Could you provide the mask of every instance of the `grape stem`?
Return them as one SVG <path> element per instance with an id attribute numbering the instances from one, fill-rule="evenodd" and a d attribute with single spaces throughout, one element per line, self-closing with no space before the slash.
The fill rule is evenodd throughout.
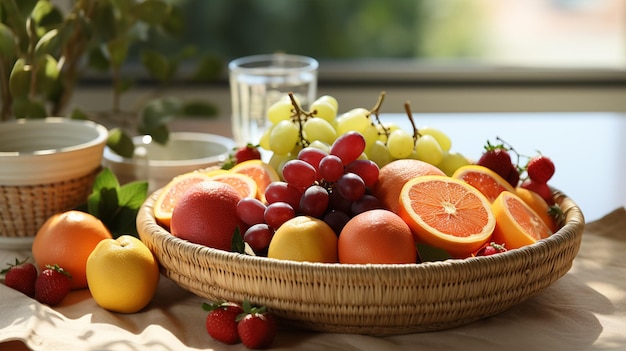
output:
<path id="1" fill-rule="evenodd" d="M 379 116 L 380 112 L 380 109 L 382 106 L 386 93 L 385 91 L 382 91 L 379 96 L 377 101 L 373 108 L 369 111 L 369 114 L 374 116 L 376 124 L 380 126 L 382 130 L 382 134 L 383 134 L 387 137 L 388 137 L 390 133 L 388 127 L 387 129 L 381 121 Z M 375 125 L 374 123 L 371 124 Z"/>
<path id="2" fill-rule="evenodd" d="M 304 147 L 308 146 L 311 143 L 304 137 L 303 132 L 304 123 L 308 118 L 312 118 L 317 112 L 316 110 L 308 112 L 303 110 L 296 101 L 294 96 L 291 91 L 288 95 L 291 101 L 292 106 L 294 107 L 294 111 L 292 116 L 292 120 L 297 123 L 298 127 L 299 139 L 300 144 Z"/>
<path id="3" fill-rule="evenodd" d="M 409 101 L 408 101 L 404 103 L 405 110 L 412 127 L 413 131 L 413 137 L 414 145 L 418 138 L 422 135 L 420 135 L 416 126 L 414 120 Z"/>

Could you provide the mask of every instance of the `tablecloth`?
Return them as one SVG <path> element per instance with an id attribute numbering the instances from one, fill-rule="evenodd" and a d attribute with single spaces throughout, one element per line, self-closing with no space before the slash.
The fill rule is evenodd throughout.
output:
<path id="1" fill-rule="evenodd" d="M 485 350 L 504 349 L 508 351 L 549 350 L 626 350 L 626 209 L 619 208 L 605 216 L 586 225 L 580 250 L 569 272 L 540 294 L 498 315 L 465 326 L 443 331 L 384 337 L 309 332 L 282 326 L 271 349 L 330 350 Z M 0 350 L 123 350 L 245 350 L 244 345 L 227 346 L 211 339 L 204 328 L 206 313 L 201 307 L 202 299 L 182 289 L 167 278 L 162 277 L 156 295 L 147 308 L 137 314 L 121 314 L 105 311 L 96 305 L 87 289 L 72 292 L 60 306 L 51 308 L 0 284 Z M 0 250 L 0 265 L 29 256 L 29 251 Z"/>

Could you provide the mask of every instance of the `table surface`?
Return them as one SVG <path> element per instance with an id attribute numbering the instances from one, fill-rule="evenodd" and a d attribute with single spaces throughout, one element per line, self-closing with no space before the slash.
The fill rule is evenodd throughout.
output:
<path id="1" fill-rule="evenodd" d="M 359 335 L 329 334 L 286 329 L 281 331 L 274 345 L 276 349 L 352 349 L 480 350 L 506 347 L 511 350 L 626 350 L 626 255 L 626 210 L 626 186 L 620 179 L 626 168 L 626 160 L 621 153 L 625 150 L 626 115 L 613 113 L 560 113 L 490 114 L 416 114 L 417 126 L 428 125 L 444 130 L 453 140 L 453 150 L 462 152 L 473 159 L 479 157 L 485 142 L 498 136 L 510 143 L 521 153 L 531 154 L 538 150 L 555 160 L 557 171 L 550 184 L 563 191 L 579 204 L 588 222 L 580 251 L 569 273 L 539 295 L 499 315 L 462 327 L 446 331 L 379 338 Z M 202 299 L 185 291 L 166 278 L 162 278 L 154 300 L 145 310 L 137 314 L 125 315 L 107 312 L 96 306 L 87 289 L 73 292 L 59 307 L 49 308 L 0 284 L 0 350 L 23 349 L 25 341 L 32 350 L 72 349 L 79 350 L 189 350 L 222 349 L 226 347 L 208 338 L 204 329 L 204 312 L 200 307 Z M 229 135 L 228 118 L 221 117 L 210 121 L 188 120 L 177 121 L 173 126 L 174 131 L 189 130 Z M 0 264 L 11 262 L 17 257 L 27 257 L 31 253 L 0 246 Z M 408 125 L 406 117 L 390 114 L 382 119 Z M 245 349 L 241 344 L 231 349 Z"/>

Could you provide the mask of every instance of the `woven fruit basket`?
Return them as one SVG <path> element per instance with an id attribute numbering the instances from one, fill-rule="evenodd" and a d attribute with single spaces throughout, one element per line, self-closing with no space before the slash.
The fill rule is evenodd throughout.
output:
<path id="1" fill-rule="evenodd" d="M 144 203 L 137 217 L 137 226 L 141 239 L 157 256 L 164 274 L 186 290 L 210 300 L 242 301 L 247 298 L 253 303 L 267 305 L 276 316 L 288 320 L 290 324 L 317 331 L 377 335 L 389 335 L 442 330 L 464 325 L 502 312 L 541 292 L 568 272 L 579 249 L 584 227 L 584 217 L 577 205 L 562 193 L 555 191 L 555 199 L 565 212 L 565 224 L 557 233 L 532 245 L 492 256 L 416 264 L 392 265 L 359 265 L 304 263 L 250 256 L 208 248 L 176 238 L 157 224 L 152 212 L 152 207 L 158 195 L 158 190 Z"/>

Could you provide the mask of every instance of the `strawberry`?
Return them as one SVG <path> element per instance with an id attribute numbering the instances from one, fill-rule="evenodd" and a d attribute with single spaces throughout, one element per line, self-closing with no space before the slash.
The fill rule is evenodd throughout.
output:
<path id="1" fill-rule="evenodd" d="M 500 244 L 493 242 L 491 242 L 485 246 L 480 250 L 476 253 L 476 256 L 488 256 L 503 252 L 506 252 L 507 250 L 504 245 L 504 243 Z"/>
<path id="2" fill-rule="evenodd" d="M 548 205 L 554 205 L 555 203 L 552 195 L 552 191 L 547 183 L 534 181 L 534 180 L 529 178 L 522 182 L 521 187 L 532 191 L 538 194 L 545 200 Z"/>
<path id="3" fill-rule="evenodd" d="M 243 303 L 244 313 L 239 316 L 237 328 L 240 339 L 245 346 L 252 349 L 260 349 L 269 347 L 275 338 L 277 333 L 276 323 L 274 318 L 267 310 L 265 306 L 261 307 L 252 307 L 247 300 Z"/>
<path id="4" fill-rule="evenodd" d="M 520 177 L 520 172 L 517 167 L 512 167 L 510 172 L 508 176 L 505 178 L 509 184 L 515 188 L 519 185 Z"/>
<path id="5" fill-rule="evenodd" d="M 248 143 L 247 145 L 239 147 L 234 148 L 228 158 L 223 164 L 221 168 L 227 170 L 242 162 L 254 159 L 261 159 L 261 155 L 259 149 L 258 151 L 258 146 Z"/>
<path id="6" fill-rule="evenodd" d="M 5 285 L 21 292 L 30 297 L 35 297 L 35 283 L 38 273 L 37 268 L 32 263 L 28 263 L 25 261 L 20 262 L 16 257 L 15 264 L 8 264 L 9 268 L 3 270 L 0 274 L 5 274 Z"/>
<path id="7" fill-rule="evenodd" d="M 50 306 L 54 306 L 60 303 L 71 290 L 71 285 L 70 281 L 71 277 L 69 273 L 57 265 L 52 266 L 50 265 L 46 265 L 46 269 L 43 270 L 37 278 L 35 284 L 35 297 L 37 301 Z"/>
<path id="8" fill-rule="evenodd" d="M 527 166 L 527 173 L 529 178 L 535 182 L 542 183 L 547 183 L 551 179 L 555 172 L 555 166 L 552 160 L 547 157 L 542 155 L 538 155 L 530 159 Z"/>
<path id="9" fill-rule="evenodd" d="M 515 172 L 515 167 L 512 162 L 510 155 L 507 150 L 507 148 L 502 145 L 492 145 L 489 141 L 485 147 L 485 152 L 481 156 L 476 164 L 489 168 L 503 178 L 508 180 L 509 176 L 513 170 Z"/>
<path id="10" fill-rule="evenodd" d="M 237 317 L 245 311 L 237 304 L 229 302 L 224 302 L 219 304 L 202 303 L 202 308 L 209 312 L 206 319 L 206 328 L 209 335 L 216 340 L 228 344 L 237 344 L 240 340 L 237 329 Z"/>
<path id="11" fill-rule="evenodd" d="M 245 146 L 239 147 L 235 152 L 234 156 L 236 159 L 236 163 L 241 163 L 245 161 L 256 159 L 261 159 L 261 155 L 257 147 L 249 143 Z"/>

